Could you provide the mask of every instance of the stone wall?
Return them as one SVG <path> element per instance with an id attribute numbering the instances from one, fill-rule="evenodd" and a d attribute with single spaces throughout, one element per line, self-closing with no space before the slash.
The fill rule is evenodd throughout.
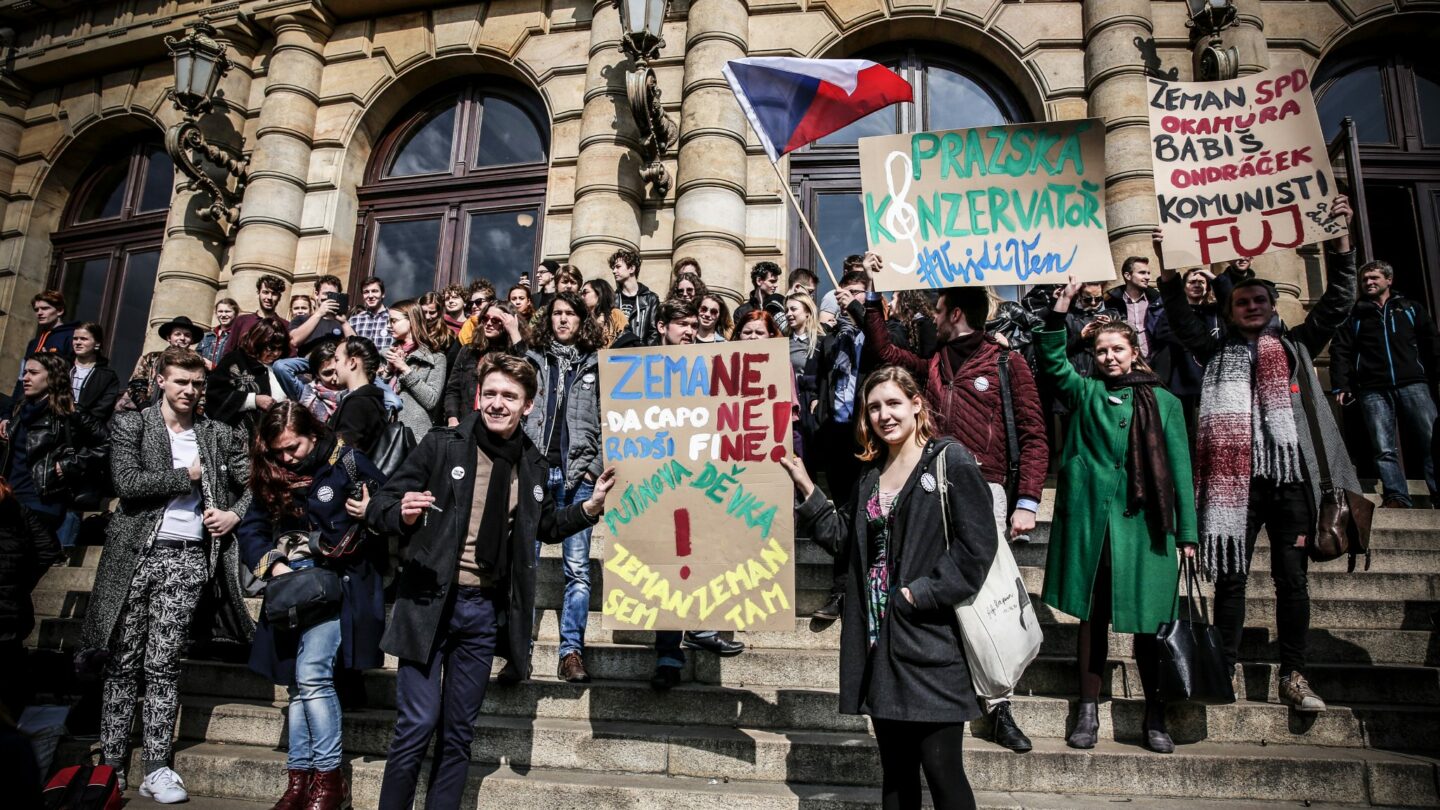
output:
<path id="1" fill-rule="evenodd" d="M 778 180 L 719 74 L 723 61 L 743 54 L 844 57 L 888 41 L 931 40 L 976 54 L 1011 80 L 1036 118 L 1104 117 L 1107 125 L 1108 209 L 1115 257 L 1147 253 L 1154 220 L 1143 94 L 1145 71 L 1159 69 L 1190 79 L 1192 58 L 1183 2 L 1176 0 L 1087 0 L 1076 2 L 965 0 L 673 0 L 660 57 L 653 62 L 667 111 L 681 129 L 664 162 L 676 185 L 663 200 L 650 197 L 637 176 L 636 135 L 626 98 L 616 0 L 504 0 L 465 4 L 392 3 L 387 16 L 365 16 L 374 5 L 348 0 L 261 0 L 214 4 L 169 1 L 144 4 L 100 4 L 20 30 L 15 80 L 0 97 L 0 375 L 12 374 L 33 327 L 27 301 L 52 275 L 50 241 L 74 183 L 109 139 L 148 128 L 158 133 L 179 117 L 163 95 L 172 82 L 162 36 L 179 34 L 207 6 L 235 61 L 207 135 L 250 157 L 251 180 L 238 223 L 224 228 L 199 220 L 194 192 L 177 192 L 168 225 L 151 326 L 178 313 L 208 323 L 213 299 L 224 288 L 249 307 L 255 276 L 272 271 L 304 287 L 323 272 L 349 277 L 356 235 L 356 192 L 384 128 L 406 102 L 442 80 L 499 73 L 538 90 L 551 118 L 551 155 L 542 246 L 544 256 L 575 261 L 589 277 L 606 272 L 605 258 L 618 247 L 640 251 L 644 283 L 663 289 L 674 255 L 696 255 L 714 285 L 744 291 L 747 265 L 764 258 L 786 263 L 791 215 Z M 1242 70 L 1315 65 L 1335 45 L 1370 20 L 1440 4 L 1383 0 L 1314 2 L 1239 0 L 1241 24 L 1226 35 L 1241 51 Z M 1264 256 L 1256 266 L 1278 282 L 1289 311 L 1318 294 L 1322 277 L 1312 253 Z"/>

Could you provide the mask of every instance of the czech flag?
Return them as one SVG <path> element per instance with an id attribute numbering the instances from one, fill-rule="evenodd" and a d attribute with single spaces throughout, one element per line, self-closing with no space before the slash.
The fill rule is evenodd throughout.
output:
<path id="1" fill-rule="evenodd" d="M 759 57 L 729 60 L 722 71 L 773 163 L 781 156 L 840 129 L 874 111 L 895 103 L 913 100 L 912 88 L 900 75 L 869 60 L 806 59 L 783 57 Z"/>

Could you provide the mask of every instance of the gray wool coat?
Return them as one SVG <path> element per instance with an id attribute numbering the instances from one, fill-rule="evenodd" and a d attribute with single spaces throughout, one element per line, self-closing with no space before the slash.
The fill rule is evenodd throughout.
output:
<path id="1" fill-rule="evenodd" d="M 1354 252 L 1342 253 L 1327 251 L 1328 284 L 1323 295 L 1314 305 L 1302 323 L 1294 327 L 1282 326 L 1280 340 L 1291 361 L 1291 407 L 1297 423 L 1298 438 L 1310 495 L 1311 521 L 1318 520 L 1321 475 L 1316 450 L 1306 415 L 1303 388 L 1299 384 L 1299 374 L 1307 374 L 1310 390 L 1315 393 L 1310 405 L 1316 415 L 1318 432 L 1325 448 L 1333 485 L 1352 492 L 1361 492 L 1359 481 L 1343 437 L 1317 375 L 1313 358 L 1324 351 L 1338 328 L 1349 316 L 1357 295 L 1356 257 Z M 1188 305 L 1181 278 L 1178 272 L 1173 280 L 1160 280 L 1159 288 L 1175 338 L 1202 364 L 1206 364 L 1229 342 L 1245 342 L 1245 338 L 1231 328 L 1221 336 L 1214 336 Z"/>
<path id="2" fill-rule="evenodd" d="M 411 369 L 396 380 L 396 390 L 403 404 L 397 420 L 411 429 L 417 442 L 433 427 L 440 412 L 446 383 L 447 357 L 443 354 L 418 345 L 405 360 Z"/>
<path id="3" fill-rule="evenodd" d="M 117 413 L 111 423 L 111 475 L 119 500 L 112 515 L 82 631 L 81 649 L 107 649 L 142 553 L 151 545 L 169 499 L 189 492 L 192 485 L 186 470 L 173 467 L 170 442 L 159 404 L 141 411 Z M 253 498 L 248 488 L 249 462 L 246 431 L 200 415 L 194 423 L 206 496 L 204 507 L 229 511 L 243 517 Z M 223 564 L 221 539 L 207 534 L 207 554 L 211 573 Z M 230 542 L 226 549 L 233 557 L 236 547 Z"/>

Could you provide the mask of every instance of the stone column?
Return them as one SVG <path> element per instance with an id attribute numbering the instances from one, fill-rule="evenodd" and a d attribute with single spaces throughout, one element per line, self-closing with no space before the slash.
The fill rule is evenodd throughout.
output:
<path id="1" fill-rule="evenodd" d="M 704 269 L 706 285 L 730 288 L 743 296 L 749 285 L 744 265 L 746 210 L 746 118 L 721 72 L 726 61 L 747 55 L 748 13 L 744 0 L 694 0 L 689 9 L 679 141 L 673 255 L 695 257 Z"/>
<path id="2" fill-rule="evenodd" d="M 1116 274 L 1124 257 L 1131 255 L 1152 256 L 1150 234 L 1157 221 L 1150 150 L 1144 53 L 1135 42 L 1153 37 L 1150 0 L 1084 0 L 1083 11 L 1085 35 L 1085 74 L 1089 116 L 1104 118 L 1106 129 L 1106 214 Z"/>
<path id="3" fill-rule="evenodd" d="M 639 173 L 638 135 L 626 95 L 625 78 L 629 64 L 620 51 L 621 29 L 616 0 L 595 0 L 591 26 L 591 37 L 582 115 L 569 258 L 587 278 L 608 274 L 606 259 L 618 248 L 638 250 L 640 239 L 640 204 L 644 193 Z"/>
<path id="4" fill-rule="evenodd" d="M 271 53 L 256 134 L 256 142 L 232 257 L 230 291 L 244 310 L 254 309 L 256 301 L 255 283 L 262 274 L 274 274 L 290 282 L 293 278 L 324 62 L 323 49 L 333 27 L 323 13 L 307 4 L 297 12 L 292 5 L 273 17 L 260 16 L 260 21 L 272 29 L 276 39 Z"/>
<path id="5" fill-rule="evenodd" d="M 25 109 L 29 102 L 29 93 L 12 81 L 0 81 L 0 222 L 11 235 L 0 240 L 0 301 L 4 314 L 0 324 L 0 358 L 0 384 L 7 395 L 19 370 L 18 366 L 26 344 L 33 334 L 34 318 L 29 306 L 29 298 L 42 289 L 46 281 L 47 266 L 28 266 L 20 260 L 24 234 L 9 218 L 19 212 L 10 208 L 16 194 L 13 184 L 24 125 L 23 121 Z"/>
<path id="6" fill-rule="evenodd" d="M 172 198 L 156 278 L 156 295 L 151 305 L 147 329 L 146 350 L 158 348 L 163 344 L 155 330 L 158 325 L 178 315 L 186 315 L 198 324 L 210 324 L 228 242 L 226 229 L 219 223 L 202 219 L 197 212 L 212 201 L 207 192 L 186 190 L 183 186 L 188 178 L 177 170 L 177 190 Z M 211 21 L 218 29 L 217 39 L 225 44 L 233 66 L 221 82 L 214 109 L 199 119 L 206 140 L 235 155 L 240 155 L 257 46 L 252 29 L 236 15 Z M 181 121 L 182 113 L 168 106 L 163 110 L 167 123 Z"/>

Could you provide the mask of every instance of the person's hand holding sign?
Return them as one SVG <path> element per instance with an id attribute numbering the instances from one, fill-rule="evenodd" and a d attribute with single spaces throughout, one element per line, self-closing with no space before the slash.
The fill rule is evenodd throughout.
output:
<path id="1" fill-rule="evenodd" d="M 616 470 L 613 466 L 603 472 L 595 481 L 591 497 L 584 502 L 582 508 L 587 516 L 595 517 L 603 513 L 605 501 L 609 491 L 613 488 L 616 478 Z"/>
<path id="2" fill-rule="evenodd" d="M 804 464 L 798 457 L 787 456 L 779 459 L 779 464 L 790 476 L 798 493 L 804 498 L 808 498 L 815 489 L 815 485 L 805 469 Z"/>

